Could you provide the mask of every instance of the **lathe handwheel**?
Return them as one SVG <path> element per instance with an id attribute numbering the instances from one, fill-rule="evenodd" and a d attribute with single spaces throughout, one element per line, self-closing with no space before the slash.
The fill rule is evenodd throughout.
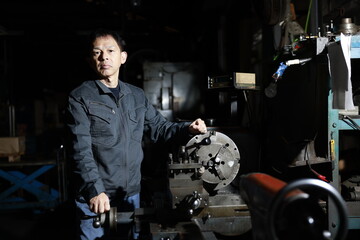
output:
<path id="1" fill-rule="evenodd" d="M 269 228 L 268 230 L 271 236 L 271 239 L 275 240 L 279 239 L 276 232 L 275 224 L 277 213 L 279 212 L 281 205 L 287 194 L 296 189 L 316 189 L 320 193 L 324 193 L 328 195 L 334 203 L 337 209 L 339 220 L 339 225 L 336 233 L 333 239 L 338 240 L 344 240 L 347 234 L 347 224 L 348 226 L 347 209 L 345 203 L 341 196 L 336 189 L 329 184 L 320 180 L 314 179 L 301 179 L 288 184 L 274 197 L 270 206 L 268 218 L 268 224 Z"/>

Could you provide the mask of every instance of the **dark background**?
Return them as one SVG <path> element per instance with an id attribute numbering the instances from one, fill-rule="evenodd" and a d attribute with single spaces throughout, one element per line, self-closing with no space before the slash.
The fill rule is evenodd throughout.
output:
<path id="1" fill-rule="evenodd" d="M 151 50 L 157 53 L 157 57 L 165 61 L 200 61 L 206 64 L 207 72 L 216 74 L 249 68 L 251 53 L 251 35 L 259 29 L 252 7 L 251 0 L 240 4 L 239 1 L 177 1 L 138 1 L 80 0 L 66 1 L 62 0 L 42 1 L 6 1 L 1 2 L 0 26 L 2 31 L 1 39 L 3 43 L 2 54 L 6 62 L 5 68 L 6 72 L 2 79 L 2 97 L 6 99 L 35 98 L 49 92 L 66 92 L 87 78 L 88 67 L 83 58 L 83 41 L 86 34 L 99 27 L 103 27 L 118 30 L 125 36 L 130 56 L 136 55 L 139 51 Z M 227 58 L 226 63 L 223 67 L 219 67 L 219 46 L 218 39 L 219 31 L 223 31 L 226 36 L 226 53 L 221 53 Z M 240 64 L 240 58 L 248 59 Z"/>
<path id="2" fill-rule="evenodd" d="M 285 1 L 262 1 L 210 0 L 204 1 L 176 0 L 172 1 L 160 0 L 57 0 L 45 1 L 3 0 L 0 4 L 0 64 L 1 136 L 9 136 L 7 109 L 8 105 L 15 106 L 15 135 L 27 136 L 27 152 L 29 156 L 53 157 L 55 151 L 62 142 L 63 113 L 69 91 L 93 75 L 85 60 L 84 41 L 87 34 L 96 28 L 103 27 L 118 30 L 123 34 L 127 42 L 128 60 L 122 69 L 122 80 L 143 87 L 143 61 L 178 62 L 187 62 L 200 63 L 202 67 L 202 74 L 198 79 L 202 94 L 202 111 L 192 113 L 189 117 L 213 118 L 227 121 L 217 122 L 222 126 L 244 127 L 256 136 L 261 150 L 258 161 L 263 168 L 271 167 L 273 163 L 288 164 L 301 149 L 305 141 L 317 139 L 318 155 L 327 155 L 327 135 L 326 131 L 328 76 L 325 55 L 314 56 L 314 45 L 312 41 L 294 56 L 284 54 L 275 46 L 274 39 L 279 37 L 274 31 L 274 26 L 284 18 L 283 14 Z M 308 13 L 310 1 L 294 1 L 296 20 L 303 28 L 308 23 L 307 35 L 317 35 L 319 30 L 324 33 L 325 25 L 329 25 L 331 19 L 337 27 L 343 17 L 352 17 L 354 22 L 358 23 L 359 5 L 358 1 L 337 0 L 327 1 L 315 1 L 312 9 Z M 249 93 L 247 102 L 245 104 L 242 91 L 221 89 L 214 91 L 207 89 L 207 77 L 226 75 L 234 72 L 256 73 L 258 90 Z M 264 90 L 272 80 L 271 76 L 276 70 L 280 62 L 292 58 L 299 58 L 313 56 L 313 61 L 308 64 L 289 68 L 278 85 L 278 95 L 274 98 L 264 97 Z M 234 119 L 229 115 L 230 103 L 238 100 L 238 114 Z M 252 110 L 250 118 L 248 109 Z"/>
<path id="3" fill-rule="evenodd" d="M 193 112 L 190 117 L 214 118 L 222 120 L 219 127 L 229 128 L 228 133 L 235 139 L 239 138 L 239 149 L 243 149 L 242 156 L 253 164 L 248 169 L 272 172 L 274 167 L 282 173 L 281 177 L 287 179 L 310 174 L 306 171 L 295 172 L 285 168 L 290 163 L 309 140 L 316 140 L 317 153 L 322 157 L 327 157 L 327 104 L 328 84 L 327 63 L 324 55 L 314 56 L 314 46 L 312 42 L 295 56 L 280 54 L 274 43 L 275 35 L 273 26 L 281 20 L 285 0 L 255 0 L 251 1 L 233 0 L 28 0 L 1 0 L 0 5 L 0 136 L 9 136 L 8 106 L 14 106 L 16 114 L 15 125 L 16 135 L 25 136 L 27 142 L 25 158 L 38 159 L 55 158 L 58 148 L 63 142 L 63 113 L 69 91 L 94 75 L 85 60 L 84 41 L 90 31 L 102 27 L 120 31 L 127 42 L 128 61 L 122 68 L 122 80 L 143 87 L 143 61 L 178 62 L 193 62 L 202 65 L 202 75 L 199 79 L 202 96 L 203 112 Z M 337 26 L 343 17 L 352 17 L 355 23 L 359 24 L 359 1 L 339 0 L 319 0 L 317 7 L 312 9 L 307 34 L 316 35 L 319 27 L 322 32 L 332 19 Z M 242 92 L 234 89 L 207 90 L 207 77 L 226 75 L 234 72 L 255 73 L 259 90 L 248 93 L 249 101 L 245 104 Z M 278 84 L 278 95 L 274 98 L 267 98 L 263 91 L 269 84 L 280 62 L 292 58 L 302 58 L 310 55 L 314 57 L 311 63 L 290 68 Z M 310 0 L 293 0 L 296 12 L 296 21 L 305 28 Z M 233 120 L 229 113 L 229 103 L 238 100 L 239 113 Z M 51 222 L 40 222 L 51 229 L 55 225 L 61 226 L 62 216 Z M 332 175 L 327 165 L 322 173 Z M 248 115 L 247 106 L 252 110 L 251 119 Z M 230 101 L 220 101 L 225 95 Z"/>
<path id="4" fill-rule="evenodd" d="M 84 45 L 85 36 L 92 30 L 102 27 L 118 30 L 124 35 L 128 46 L 129 58 L 122 70 L 122 77 L 126 81 L 142 87 L 142 65 L 145 60 L 152 60 L 166 62 L 196 62 L 203 66 L 203 75 L 199 80 L 203 98 L 204 111 L 193 113 L 193 117 L 214 118 L 229 117 L 224 109 L 229 107 L 219 104 L 219 91 L 207 91 L 207 76 L 219 76 L 239 72 L 255 73 L 260 90 L 250 96 L 253 113 L 250 125 L 265 138 L 284 131 L 291 142 L 295 142 L 313 138 L 318 130 L 323 125 L 321 111 L 326 103 L 326 74 L 320 76 L 310 64 L 302 67 L 298 66 L 286 71 L 291 81 L 282 81 L 279 85 L 280 92 L 276 98 L 270 99 L 264 97 L 263 91 L 268 85 L 281 60 L 297 57 L 302 57 L 313 50 L 311 46 L 298 56 L 284 56 L 275 61 L 277 50 L 274 41 L 273 27 L 284 18 L 282 14 L 286 1 L 272 1 L 200 0 L 196 1 L 186 0 L 116 0 L 54 0 L 48 1 L 2 0 L 0 6 L 0 100 L 4 109 L 9 104 L 16 106 L 16 134 L 32 136 L 44 135 L 46 140 L 48 132 L 61 127 L 63 111 L 69 91 L 93 75 L 85 60 Z M 334 0 L 330 1 L 316 1 L 309 18 L 308 34 L 316 35 L 319 27 L 323 33 L 326 25 L 333 19 L 335 25 L 339 23 L 343 17 L 352 17 L 357 24 L 358 8 L 358 1 Z M 295 5 L 296 21 L 305 29 L 310 1 L 291 1 Z M 240 100 L 239 106 L 244 103 L 240 91 L 226 95 Z M 4 124 L 1 129 L 0 135 L 5 136 L 10 134 Z M 232 125 L 244 125 L 241 115 Z M 43 105 L 41 111 L 35 108 L 39 105 Z M 271 132 L 265 133 L 269 127 Z"/>
<path id="5" fill-rule="evenodd" d="M 276 25 L 284 19 L 285 1 L 278 0 L 268 1 L 205 0 L 201 1 L 179 0 L 168 1 L 164 0 L 57 0 L 47 1 L 3 0 L 0 4 L 0 91 L 1 122 L 0 136 L 9 136 L 8 105 L 15 107 L 15 135 L 27 137 L 27 156 L 45 158 L 54 157 L 56 151 L 63 142 L 63 113 L 69 91 L 94 75 L 85 60 L 85 38 L 92 30 L 102 27 L 120 31 L 127 42 L 128 61 L 122 68 L 121 77 L 125 81 L 143 88 L 143 62 L 154 61 L 174 63 L 187 62 L 199 64 L 202 68 L 197 80 L 202 96 L 200 104 L 203 110 L 184 115 L 178 114 L 178 118 L 214 118 L 221 127 L 244 127 L 257 141 L 255 165 L 260 166 L 260 170 L 271 169 L 273 165 L 288 165 L 309 140 L 316 140 L 317 153 L 324 158 L 327 153 L 327 104 L 328 84 L 327 61 L 325 55 L 314 56 L 315 43 L 310 41 L 294 56 L 284 52 L 276 46 L 276 41 L 281 35 L 274 30 Z M 343 17 L 350 17 L 358 25 L 359 1 L 336 0 L 328 1 L 315 1 L 309 13 L 309 1 L 293 1 L 297 21 L 304 29 L 307 24 L 307 35 L 325 34 L 325 25 L 329 25 L 331 19 L 337 27 Z M 246 103 L 242 91 L 231 89 L 207 90 L 207 76 L 229 75 L 234 72 L 255 73 L 258 90 L 248 92 Z M 278 95 L 273 98 L 265 97 L 264 90 L 272 80 L 272 75 L 283 60 L 310 57 L 314 59 L 308 64 L 295 66 L 287 69 L 283 79 L 278 82 Z M 237 102 L 237 113 L 235 117 L 229 113 L 233 101 Z"/>
<path id="6" fill-rule="evenodd" d="M 145 60 L 152 60 L 164 62 L 200 62 L 203 67 L 203 77 L 199 80 L 205 90 L 208 75 L 218 75 L 227 74 L 237 71 L 254 72 L 253 62 L 259 57 L 259 40 L 254 40 L 252 36 L 259 31 L 261 26 L 253 9 L 251 1 L 242 2 L 236 1 L 164 1 L 133 1 L 129 0 L 111 1 L 102 0 L 48 1 L 14 1 L 6 0 L 0 2 L 0 41 L 1 45 L 0 86 L 0 97 L 2 104 L 15 104 L 16 114 L 16 134 L 37 135 L 51 128 L 58 127 L 62 121 L 61 116 L 68 92 L 76 86 L 93 76 L 93 72 L 88 66 L 85 60 L 84 44 L 85 38 L 90 31 L 102 27 L 120 31 L 126 40 L 129 59 L 122 69 L 123 80 L 142 87 L 142 65 Z M 38 117 L 33 102 L 46 105 Z M 9 134 L 5 125 L 1 132 L 2 137 Z M 36 125 L 39 117 L 43 121 L 40 127 Z M 211 94 L 208 99 L 214 99 Z M 59 108 L 54 113 L 54 107 Z M 210 112 L 215 110 L 208 108 Z"/>

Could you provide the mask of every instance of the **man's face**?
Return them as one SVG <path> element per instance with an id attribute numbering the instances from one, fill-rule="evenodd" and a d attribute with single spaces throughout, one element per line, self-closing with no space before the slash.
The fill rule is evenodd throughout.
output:
<path id="1" fill-rule="evenodd" d="M 121 50 L 117 43 L 112 36 L 101 37 L 96 39 L 93 43 L 92 55 L 91 60 L 91 65 L 102 78 L 117 80 L 119 75 L 120 66 L 125 63 L 127 57 L 127 53 Z"/>

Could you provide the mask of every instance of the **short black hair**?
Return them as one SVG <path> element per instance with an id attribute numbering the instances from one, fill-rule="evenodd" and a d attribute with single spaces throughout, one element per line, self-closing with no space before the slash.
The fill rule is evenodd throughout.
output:
<path id="1" fill-rule="evenodd" d="M 96 31 L 91 32 L 88 38 L 88 45 L 91 50 L 93 47 L 93 45 L 92 45 L 97 38 L 102 37 L 110 36 L 114 38 L 114 39 L 117 43 L 121 51 L 125 51 L 126 44 L 123 38 L 118 31 L 107 29 L 102 28 L 98 29 L 94 30 Z"/>

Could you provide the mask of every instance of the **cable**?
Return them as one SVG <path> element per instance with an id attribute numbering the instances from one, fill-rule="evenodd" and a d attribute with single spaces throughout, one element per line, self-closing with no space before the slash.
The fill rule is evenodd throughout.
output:
<path id="1" fill-rule="evenodd" d="M 308 142 L 305 147 L 305 150 L 304 159 L 306 162 L 311 172 L 315 174 L 319 179 L 326 182 L 331 182 L 325 178 L 327 177 L 323 175 L 314 170 L 311 166 L 309 159 L 308 150 L 307 151 L 308 146 Z"/>
<path id="2" fill-rule="evenodd" d="M 264 90 L 265 95 L 269 98 L 272 98 L 276 96 L 277 92 L 277 81 L 282 78 L 282 76 L 287 68 L 288 67 L 294 65 L 299 65 L 297 64 L 303 65 L 311 60 L 313 58 L 307 58 L 303 59 L 295 59 L 289 60 L 284 63 L 285 62 L 281 62 L 277 70 L 272 76 L 273 80 Z"/>
<path id="3" fill-rule="evenodd" d="M 307 32 L 307 30 L 310 17 L 311 10 L 312 4 L 312 0 L 310 0 L 308 11 L 306 20 L 305 29 L 304 28 L 305 32 L 306 34 Z"/>
<path id="4" fill-rule="evenodd" d="M 341 115 L 340 118 L 341 116 L 341 120 L 342 120 L 346 123 L 353 128 L 357 130 L 360 130 L 360 126 L 350 117 L 347 115 Z M 346 121 L 347 120 L 349 121 Z"/>

